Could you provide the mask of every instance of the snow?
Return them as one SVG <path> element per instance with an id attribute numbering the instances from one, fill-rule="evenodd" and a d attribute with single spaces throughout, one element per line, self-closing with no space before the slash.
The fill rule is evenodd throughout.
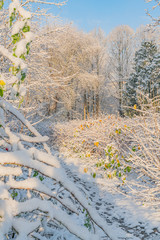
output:
<path id="1" fill-rule="evenodd" d="M 4 56 L 8 58 L 13 64 L 14 62 L 14 66 L 17 67 L 19 67 L 20 65 L 21 69 L 26 69 L 26 65 L 22 60 L 22 59 L 14 57 L 8 50 L 1 45 L 0 46 L 0 53 Z"/>
<path id="2" fill-rule="evenodd" d="M 0 166 L 0 176 L 5 176 L 10 175 L 19 176 L 23 173 L 22 172 L 21 168 L 17 167 L 13 168 L 14 167 L 8 167 Z"/>
<path id="3" fill-rule="evenodd" d="M 28 240 L 28 239 L 27 235 L 34 231 L 35 229 L 39 227 L 41 223 L 39 222 L 41 221 L 31 222 L 24 220 L 26 219 L 20 218 L 16 218 L 18 219 L 14 219 L 13 222 L 13 226 L 19 234 L 18 238 L 17 239 L 17 240 L 21 240 L 23 239 Z"/>
<path id="4" fill-rule="evenodd" d="M 19 0 L 13 0 L 13 1 L 9 6 L 9 15 L 11 15 L 15 8 L 17 12 L 18 11 L 23 18 L 26 19 L 30 19 L 31 17 L 31 13 L 30 12 L 25 10 L 25 9 L 21 7 Z M 18 27 L 17 29 L 19 29 Z"/>
<path id="5" fill-rule="evenodd" d="M 12 33 L 11 34 L 13 35 L 20 31 L 24 26 L 24 20 L 23 22 L 22 20 L 17 22 L 13 25 L 12 29 Z"/>
<path id="6" fill-rule="evenodd" d="M 101 239 L 105 235 L 107 239 L 117 240 L 122 239 L 136 240 L 141 239 L 130 232 L 128 234 L 125 229 L 121 226 L 117 219 L 124 218 L 124 224 L 129 228 L 134 228 L 142 222 L 141 226 L 144 227 L 147 234 L 151 234 L 154 228 L 160 229 L 159 224 L 160 212 L 141 205 L 137 205 L 133 200 L 127 199 L 123 196 L 115 191 L 115 183 L 112 178 L 112 181 L 98 177 L 94 178 L 88 174 L 84 174 L 83 170 L 90 162 L 80 162 L 80 159 L 68 158 L 59 158 L 56 153 L 50 154 L 34 147 L 25 149 L 21 141 L 25 141 L 31 143 L 41 142 L 43 144 L 49 137 L 42 137 L 32 125 L 14 108 L 4 101 L 0 100 L 0 105 L 6 111 L 10 111 L 33 132 L 35 136 L 33 137 L 18 133 L 12 133 L 8 126 L 4 129 L 8 137 L 8 140 L 12 147 L 11 152 L 5 150 L 0 152 L 0 161 L 2 166 L 0 166 L 0 175 L 8 177 L 5 183 L 1 180 L 0 185 L 0 214 L 3 220 L 0 224 L 0 236 L 2 240 L 4 235 L 14 226 L 19 234 L 17 239 L 32 239 L 32 236 L 40 235 L 39 239 L 46 239 L 40 232 L 41 220 L 38 214 L 30 219 L 27 219 L 27 214 L 31 213 L 36 210 L 45 213 L 50 219 L 54 219 L 63 225 L 70 232 L 75 235 L 75 239 L 79 238 L 84 240 L 95 239 Z M 83 216 L 76 206 L 77 204 L 86 210 L 89 216 L 95 224 L 96 228 L 96 233 L 90 232 L 84 226 Z M 38 178 L 32 177 L 35 170 L 45 178 L 42 181 Z M 19 191 L 15 201 L 9 191 Z M 62 186 L 59 191 L 54 186 L 53 182 L 54 180 Z M 85 187 L 89 189 L 89 185 L 95 193 L 95 197 L 93 199 L 93 192 L 85 191 Z M 67 198 L 61 198 L 58 192 L 64 191 Z M 79 178 L 78 182 L 73 183 L 72 174 Z M 17 219 L 17 215 L 23 213 L 23 219 Z M 67 193 L 75 199 L 77 203 L 73 202 Z M 106 205 L 113 207 L 106 211 Z M 97 203 L 101 206 L 97 212 Z M 71 211 L 73 215 L 68 215 L 67 211 Z M 23 232 L 23 225 L 27 226 Z M 83 188 L 79 185 L 84 182 Z M 25 174 L 26 168 L 30 170 Z M 109 210 L 111 217 L 107 216 Z M 49 199 L 54 199 L 56 204 L 52 201 Z M 68 169 L 70 172 L 69 176 L 67 173 Z M 100 195 L 103 200 L 99 200 Z M 111 225 L 107 220 L 111 220 Z M 14 168 L 10 166 L 19 166 Z M 18 176 L 16 178 L 11 176 Z M 25 202 L 20 201 L 21 199 Z"/>
<path id="7" fill-rule="evenodd" d="M 0 125 L 5 126 L 4 115 L 4 111 L 1 107 L 0 109 Z"/>
<path id="8" fill-rule="evenodd" d="M 41 240 L 54 239 L 61 239 L 56 233 L 63 224 L 64 228 L 60 230 L 65 239 L 71 239 L 96 240 L 105 239 L 118 240 L 122 239 L 135 240 L 140 239 L 135 232 L 129 232 L 129 228 L 135 228 L 141 224 L 147 234 L 151 234 L 154 227 L 160 231 L 159 221 L 160 217 L 160 210 L 150 209 L 135 202 L 131 199 L 127 199 L 119 193 L 115 191 L 115 181 L 98 177 L 95 179 L 87 174 L 82 174 L 83 170 L 89 163 L 81 163 L 80 159 L 68 158 L 63 159 L 52 153 L 46 142 L 50 139 L 46 136 L 42 136 L 19 111 L 1 97 L 0 102 L 0 138 L 0 239 L 4 240 L 9 237 L 9 232 L 16 231 L 16 236 L 11 237 L 20 240 L 29 240 L 36 238 Z M 26 65 L 20 56 L 26 53 L 26 45 L 32 41 L 33 37 L 32 33 L 23 31 L 23 26 L 30 26 L 30 22 L 31 14 L 22 7 L 19 0 L 13 0 L 9 7 L 9 12 L 10 16 L 15 10 L 19 17 L 12 24 L 11 34 L 14 35 L 20 32 L 23 33 L 20 40 L 15 43 L 15 53 L 17 57 L 14 57 L 7 49 L 0 45 L 0 53 L 11 61 L 14 67 L 21 68 L 19 72 L 15 76 L 10 78 L 6 85 L 12 83 L 16 83 L 11 89 L 11 94 L 14 98 L 18 91 L 23 98 L 26 93 L 26 88 L 20 83 L 22 70 L 26 73 Z M 5 121 L 5 116 L 8 112 L 18 120 L 34 135 L 33 137 L 20 133 L 14 132 Z M 75 236 L 72 238 L 64 236 L 69 232 Z M 57 224 L 58 221 L 58 227 L 52 228 L 52 223 Z M 87 226 L 86 222 L 91 225 L 91 232 Z"/>
<path id="9" fill-rule="evenodd" d="M 27 42 L 31 42 L 34 38 L 34 34 L 30 32 L 26 32 L 25 34 L 25 38 Z"/>
<path id="10" fill-rule="evenodd" d="M 151 234 L 156 227 L 160 232 L 160 226 L 159 222 L 160 216 L 160 211 L 157 211 L 157 209 L 152 209 L 144 205 L 138 204 L 132 199 L 125 196 L 116 190 L 114 180 L 98 177 L 94 178 L 90 175 L 86 173 L 84 175 L 84 168 L 88 167 L 88 163 L 83 162 L 79 159 L 69 157 L 65 158 L 63 157 L 62 161 L 65 165 L 64 166 L 77 177 L 85 182 L 87 188 L 89 189 L 89 186 L 92 186 L 92 191 L 96 193 L 95 198 L 95 203 L 99 202 L 98 197 L 101 191 L 101 198 L 104 203 L 108 203 L 109 206 L 113 206 L 110 211 L 111 216 L 116 219 L 123 218 L 126 226 L 133 229 L 141 223 L 141 226 L 146 230 L 147 234 Z M 128 234 L 128 237 L 126 232 L 122 231 L 116 222 L 112 222 L 110 231 L 108 232 L 112 233 L 115 238 L 120 239 L 121 236 L 124 240 L 126 236 L 130 239 L 137 240 L 142 238 L 131 235 L 133 234 Z M 105 205 L 101 204 L 100 211 L 101 213 L 105 212 Z M 78 182 L 75 184 L 80 185 Z M 93 204 L 93 198 L 92 200 L 92 206 Z M 93 194 L 88 194 L 89 196 Z"/>
<path id="11" fill-rule="evenodd" d="M 19 57 L 24 53 L 24 50 L 26 47 L 27 42 L 26 39 L 23 39 L 19 41 L 16 45 L 17 47 L 15 51 L 16 56 Z"/>
<path id="12" fill-rule="evenodd" d="M 108 232 L 110 232 L 110 228 L 106 226 L 106 224 L 91 206 L 88 205 L 88 202 L 81 193 L 76 187 L 67 177 L 64 171 L 60 168 L 54 168 L 36 160 L 36 159 L 32 160 L 31 155 L 31 151 L 24 150 L 18 151 L 3 153 L 0 152 L 1 164 L 5 164 L 7 163 L 16 165 L 20 165 L 34 169 L 35 169 L 47 176 L 51 178 L 55 179 L 63 184 L 63 186 L 71 192 L 81 204 L 85 208 L 87 208 L 88 213 L 99 227 L 105 231 L 107 235 L 111 235 L 112 240 L 117 239 Z M 72 231 L 72 233 L 82 237 L 84 239 L 93 239 L 93 235 L 89 233 L 86 229 L 81 230 L 81 228 L 74 224 L 67 214 L 61 212 L 60 209 L 57 211 L 52 209 L 48 201 L 39 201 L 38 199 L 32 200 L 32 204 L 28 204 L 29 199 L 25 205 L 22 210 L 19 206 L 17 210 L 21 212 L 27 211 L 31 211 L 34 209 L 40 209 L 43 211 L 48 211 L 51 218 L 55 218 L 66 226 L 69 231 Z M 22 181 L 17 182 L 11 178 L 8 182 L 6 186 L 12 188 L 19 188 L 36 190 L 40 192 L 44 193 L 53 197 L 56 195 L 53 193 L 38 180 L 33 178 Z M 39 155 L 42 160 L 45 155 L 44 162 L 49 163 L 51 160 L 49 155 L 47 160 L 47 154 L 37 155 L 41 152 L 36 152 L 35 157 L 38 159 Z M 99 237 L 94 236 L 94 239 L 99 239 Z M 56 160 L 54 157 L 52 160 Z M 68 207 L 73 209 L 70 206 Z M 58 163 L 57 161 L 54 162 Z M 58 166 L 59 167 L 59 163 Z"/>

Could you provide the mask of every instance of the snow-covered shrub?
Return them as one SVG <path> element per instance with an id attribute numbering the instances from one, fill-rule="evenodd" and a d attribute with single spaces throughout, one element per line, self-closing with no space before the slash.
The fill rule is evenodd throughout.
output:
<path id="1" fill-rule="evenodd" d="M 127 146 L 122 150 L 125 155 L 128 151 L 129 156 L 128 159 L 131 163 L 133 168 L 136 173 L 137 177 L 137 181 L 129 181 L 127 184 L 133 195 L 144 204 L 148 204 L 152 206 L 159 207 L 160 205 L 160 170 L 160 118 L 160 97 L 158 96 L 153 99 L 148 100 L 148 104 L 145 104 L 140 108 L 144 110 L 140 110 L 134 109 L 140 113 L 140 116 L 131 119 L 132 127 L 132 131 L 130 131 L 130 140 L 132 143 L 132 149 Z"/>
<path id="2" fill-rule="evenodd" d="M 84 172 L 90 172 L 94 178 L 97 175 L 102 174 L 104 177 L 111 178 L 117 177 L 123 181 L 125 177 L 126 173 L 131 171 L 129 164 L 125 159 L 122 153 L 122 147 L 119 143 L 120 139 L 125 139 L 126 143 L 130 136 L 126 136 L 126 131 L 128 127 L 128 121 L 117 117 L 113 115 L 105 116 L 100 119 L 95 120 L 91 119 L 87 121 L 71 121 L 67 123 L 63 124 L 58 123 L 55 127 L 57 147 L 58 145 L 60 152 L 66 156 L 73 158 L 81 158 L 81 163 L 85 163 Z"/>
<path id="3" fill-rule="evenodd" d="M 159 183 L 160 179 L 160 153 L 159 149 L 160 143 L 160 121 L 159 106 L 160 100 L 158 95 L 155 99 L 148 100 L 149 104 L 141 106 L 142 110 L 138 110 L 135 105 L 132 109 L 136 115 L 131 118 L 121 118 L 114 116 L 107 116 L 97 120 L 79 121 L 73 121 L 63 124 L 57 124 L 55 128 L 56 132 L 57 145 L 61 153 L 68 158 L 78 159 L 78 164 L 84 173 L 89 173 L 94 177 L 103 177 L 109 179 L 117 178 L 118 187 L 118 191 L 122 191 L 126 196 L 130 196 L 136 199 L 143 204 L 148 204 L 158 208 L 160 201 L 160 187 Z M 137 117 L 136 111 L 140 113 Z"/>

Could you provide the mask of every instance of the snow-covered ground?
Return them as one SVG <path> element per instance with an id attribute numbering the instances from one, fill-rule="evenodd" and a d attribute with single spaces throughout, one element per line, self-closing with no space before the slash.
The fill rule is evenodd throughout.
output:
<path id="1" fill-rule="evenodd" d="M 17 176 L 16 178 L 5 177 L 5 181 L 0 181 L 0 193 L 2 200 L 0 203 L 0 214 L 6 211 L 6 215 L 5 224 L 0 225 L 0 238 L 5 239 L 22 240 L 26 239 L 47 240 L 76 240 L 80 239 L 87 240 L 160 240 L 160 213 L 159 209 L 152 209 L 144 205 L 135 203 L 134 198 L 127 198 L 124 192 L 118 192 L 117 183 L 119 180 L 115 178 L 110 179 L 101 174 L 100 168 L 94 178 L 91 171 L 84 171 L 84 169 L 92 169 L 94 164 L 92 159 L 76 158 L 76 154 L 73 155 L 56 151 L 52 148 L 52 156 L 39 150 L 40 145 L 35 145 L 37 148 L 23 149 L 22 145 L 16 145 L 16 141 L 20 138 L 22 142 L 31 142 L 34 144 L 37 140 L 41 142 L 48 140 L 43 135 L 48 135 L 50 139 L 50 146 L 53 142 L 52 135 L 53 134 L 50 121 L 41 122 L 37 128 L 39 133 L 26 121 L 19 114 L 19 119 L 24 122 L 28 128 L 34 132 L 35 137 L 27 136 L 21 134 L 17 135 L 12 145 L 18 149 L 11 152 L 4 148 L 0 155 L 2 164 L 5 164 L 0 169 L 0 174 L 4 176 L 4 170 L 6 176 L 10 175 Z M 15 164 L 22 167 L 22 173 L 20 168 L 10 168 L 5 166 L 9 158 L 10 164 Z M 13 226 L 12 230 L 6 235 L 6 238 L 1 237 L 3 232 L 6 232 L 6 228 L 11 230 L 10 226 Z M 13 139 L 11 132 L 7 130 L 8 135 Z"/>
<path id="2" fill-rule="evenodd" d="M 98 212 L 102 217 L 106 219 L 111 228 L 112 233 L 117 239 L 134 240 L 138 239 L 153 240 L 160 240 L 160 212 L 152 209 L 152 210 L 148 207 L 141 206 L 136 204 L 133 199 L 128 198 L 115 190 L 115 184 L 113 179 L 101 178 L 93 178 L 89 173 L 84 173 L 84 169 L 87 165 L 88 168 L 88 163 L 80 162 L 80 159 L 70 158 L 65 158 L 61 156 L 60 160 L 67 172 L 68 177 L 75 182 L 78 187 L 88 195 L 88 199 L 90 199 L 92 205 Z M 58 156 L 58 152 L 55 154 Z"/>
<path id="3" fill-rule="evenodd" d="M 97 173 L 95 179 L 91 174 L 93 167 L 94 163 L 88 158 L 88 160 L 81 158 L 75 156 L 69 152 L 64 152 L 61 154 L 57 151 L 53 150 L 53 155 L 57 156 L 61 164 L 65 169 L 69 178 L 74 182 L 79 189 L 87 195 L 92 205 L 102 217 L 106 220 L 110 227 L 110 230 L 114 236 L 118 239 L 133 240 L 160 240 L 160 213 L 159 209 L 155 209 L 138 203 L 132 198 L 126 197 L 126 195 L 121 192 L 118 192 L 116 179 L 110 179 L 103 177 L 98 168 L 99 174 Z M 41 133 L 42 130 L 43 134 L 50 135 L 51 141 L 53 143 L 52 137 L 53 135 L 53 121 L 46 120 L 37 126 Z M 102 233 L 101 239 L 106 239 Z M 84 169 L 90 169 L 90 171 L 85 172 Z M 75 240 L 78 238 L 74 237 Z"/>

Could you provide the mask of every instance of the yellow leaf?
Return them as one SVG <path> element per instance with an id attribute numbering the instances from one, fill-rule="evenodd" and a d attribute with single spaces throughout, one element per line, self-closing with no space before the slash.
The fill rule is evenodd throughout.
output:
<path id="1" fill-rule="evenodd" d="M 99 142 L 94 142 L 94 145 L 98 147 L 99 146 Z"/>
<path id="2" fill-rule="evenodd" d="M 85 140 L 84 141 L 83 139 L 82 144 L 84 144 Z"/>
<path id="3" fill-rule="evenodd" d="M 108 174 L 109 179 L 111 179 L 112 175 L 110 174 L 112 173 Z"/>
<path id="4" fill-rule="evenodd" d="M 127 125 L 124 125 L 125 128 L 127 128 Z"/>
<path id="5" fill-rule="evenodd" d="M 108 168 L 107 164 L 105 164 L 105 168 Z"/>
<path id="6" fill-rule="evenodd" d="M 88 169 L 86 168 L 84 168 L 84 172 L 87 173 Z"/>
<path id="7" fill-rule="evenodd" d="M 136 103 L 133 108 L 136 110 L 137 106 Z"/>
<path id="8" fill-rule="evenodd" d="M 0 80 L 0 84 L 1 86 L 5 86 L 6 85 L 4 81 L 2 80 Z"/>
<path id="9" fill-rule="evenodd" d="M 90 157 L 92 155 L 89 153 L 85 155 L 87 156 L 85 157 Z"/>

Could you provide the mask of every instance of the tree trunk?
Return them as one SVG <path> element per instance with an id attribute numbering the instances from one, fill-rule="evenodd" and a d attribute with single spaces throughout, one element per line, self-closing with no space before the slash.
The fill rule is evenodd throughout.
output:
<path id="1" fill-rule="evenodd" d="M 100 108 L 99 110 L 100 106 L 100 102 L 99 93 L 97 90 L 96 97 L 96 115 L 97 119 L 99 116 L 99 112 Z"/>
<path id="2" fill-rule="evenodd" d="M 87 102 L 86 91 L 84 91 L 84 120 L 86 120 L 87 106 Z"/>

